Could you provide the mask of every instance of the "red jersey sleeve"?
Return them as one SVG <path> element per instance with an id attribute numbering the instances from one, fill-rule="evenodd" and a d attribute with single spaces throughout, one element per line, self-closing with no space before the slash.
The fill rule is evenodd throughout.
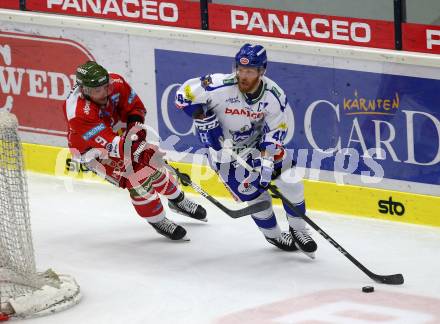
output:
<path id="1" fill-rule="evenodd" d="M 130 118 L 134 118 L 135 121 L 139 121 L 143 123 L 145 119 L 146 112 L 146 108 L 137 94 L 133 88 L 125 81 L 123 77 L 115 73 L 111 73 L 110 76 L 112 81 L 112 85 L 114 89 L 113 92 L 118 93 L 120 97 L 118 101 L 118 110 L 120 114 L 120 117 L 123 122 L 129 122 Z"/>

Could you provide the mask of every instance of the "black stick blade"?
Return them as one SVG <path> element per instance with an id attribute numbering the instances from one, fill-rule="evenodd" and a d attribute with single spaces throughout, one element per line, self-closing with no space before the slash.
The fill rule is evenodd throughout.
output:
<path id="1" fill-rule="evenodd" d="M 377 282 L 385 284 L 394 285 L 400 285 L 404 283 L 404 278 L 402 274 L 384 275 L 378 275 L 374 274 L 371 276 L 370 277 Z"/>
<path id="2" fill-rule="evenodd" d="M 179 172 L 179 169 L 175 169 L 176 173 L 177 173 L 178 177 L 181 181 L 182 185 L 186 186 L 190 186 L 192 181 L 191 180 L 188 174 Z"/>
<path id="3" fill-rule="evenodd" d="M 237 210 L 229 210 L 228 215 L 233 218 L 237 218 L 249 215 L 260 212 L 267 209 L 271 206 L 270 202 L 266 201 L 262 201 L 253 205 Z"/>
<path id="4" fill-rule="evenodd" d="M 260 212 L 267 209 L 271 208 L 271 203 L 268 201 L 262 201 L 250 206 L 237 210 L 233 210 L 229 209 L 219 202 L 214 198 L 207 193 L 199 186 L 193 183 L 189 175 L 185 173 L 180 172 L 178 168 L 175 168 L 171 166 L 169 167 L 173 170 L 180 181 L 184 186 L 190 186 L 208 200 L 220 209 L 225 213 L 232 218 L 238 218 Z"/>

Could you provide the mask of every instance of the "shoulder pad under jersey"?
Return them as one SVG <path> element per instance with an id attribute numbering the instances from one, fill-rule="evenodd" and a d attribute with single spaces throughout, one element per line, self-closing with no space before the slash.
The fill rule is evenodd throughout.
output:
<path id="1" fill-rule="evenodd" d="M 283 111 L 287 103 L 287 99 L 283 89 L 280 88 L 277 83 L 276 83 L 272 80 L 266 77 L 263 78 L 265 78 L 266 88 L 273 96 L 276 101 L 278 101 Z"/>
<path id="2" fill-rule="evenodd" d="M 177 91 L 175 103 L 178 109 L 182 109 L 186 107 L 196 105 L 205 104 L 209 101 L 210 93 L 215 90 L 224 86 L 223 80 L 230 75 L 220 74 L 212 74 L 201 77 L 190 79 L 183 83 Z"/>
<path id="3" fill-rule="evenodd" d="M 210 91 L 214 91 L 219 88 L 221 88 L 225 86 L 236 84 L 237 82 L 234 74 L 227 74 L 215 73 L 217 74 L 213 74 L 205 76 L 201 78 L 200 78 L 203 83 L 207 85 L 206 87 L 205 85 L 205 90 Z"/>

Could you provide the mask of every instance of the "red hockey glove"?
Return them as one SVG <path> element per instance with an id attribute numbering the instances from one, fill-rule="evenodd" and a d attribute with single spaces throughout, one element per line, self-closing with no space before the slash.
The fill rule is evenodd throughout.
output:
<path id="1" fill-rule="evenodd" d="M 144 125 L 144 121 L 142 117 L 137 115 L 132 115 L 127 117 L 127 126 L 125 134 L 125 138 L 129 137 L 134 141 L 145 141 L 147 133 L 146 132 L 146 125 Z"/>
<path id="2" fill-rule="evenodd" d="M 163 159 L 164 153 L 160 151 L 157 146 L 141 141 L 143 142 L 133 142 L 131 148 L 132 152 L 131 167 L 129 166 L 130 162 L 126 164 L 126 171 L 125 176 L 128 181 L 127 187 L 136 187 L 142 184 L 149 178 L 158 172 L 162 172 L 161 169 L 165 164 Z"/>
<path id="3" fill-rule="evenodd" d="M 164 152 L 160 151 L 158 146 L 151 144 L 144 141 L 141 142 L 137 141 L 132 144 L 132 153 L 133 161 L 138 164 L 141 164 L 145 166 L 150 166 L 155 169 L 159 169 L 165 165 L 163 158 L 165 154 Z"/>

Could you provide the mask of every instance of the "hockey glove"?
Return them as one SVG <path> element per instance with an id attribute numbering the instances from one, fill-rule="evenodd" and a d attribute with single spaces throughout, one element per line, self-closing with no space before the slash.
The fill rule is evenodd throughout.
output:
<path id="1" fill-rule="evenodd" d="M 266 157 L 261 157 L 254 160 L 254 167 L 260 167 L 259 182 L 260 187 L 266 189 L 270 183 L 272 179 L 272 175 L 274 171 L 274 166 L 273 157 L 271 156 L 264 156 Z"/>
<path id="2" fill-rule="evenodd" d="M 136 187 L 144 183 L 147 179 L 161 171 L 160 169 L 164 166 L 163 155 L 158 149 L 157 146 L 142 141 L 142 142 L 137 141 L 131 143 L 131 149 L 129 155 L 131 152 L 131 162 L 125 161 L 125 169 L 124 176 L 127 180 L 127 188 L 131 188 Z M 126 144 L 129 145 L 128 141 Z"/>
<path id="3" fill-rule="evenodd" d="M 132 153 L 133 161 L 138 164 L 142 164 L 144 166 L 150 166 L 155 169 L 159 169 L 165 165 L 164 159 L 163 158 L 165 154 L 164 152 L 160 151 L 158 146 L 148 143 L 144 141 L 140 142 L 139 141 L 132 144 Z"/>
<path id="4" fill-rule="evenodd" d="M 222 150 L 222 143 L 224 138 L 222 129 L 218 120 L 215 114 L 211 115 L 202 119 L 194 119 L 194 123 L 200 140 L 206 147 L 210 147 L 217 151 Z"/>
<path id="5" fill-rule="evenodd" d="M 133 142 L 134 141 L 145 141 L 147 133 L 146 132 L 146 125 L 144 125 L 142 117 L 135 115 L 131 115 L 133 116 L 128 116 L 127 122 L 127 126 L 126 130 L 125 137 L 129 137 L 129 135 Z"/>

